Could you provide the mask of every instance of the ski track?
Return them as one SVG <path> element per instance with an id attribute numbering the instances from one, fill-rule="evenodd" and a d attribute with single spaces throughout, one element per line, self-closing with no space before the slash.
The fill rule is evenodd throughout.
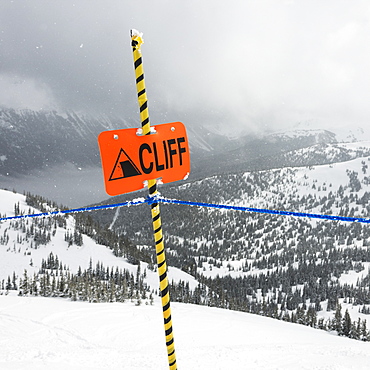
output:
<path id="1" fill-rule="evenodd" d="M 109 226 L 109 230 L 113 230 L 112 229 L 119 215 L 120 211 L 120 207 L 117 207 L 115 213 L 115 214 L 111 223 Z"/>

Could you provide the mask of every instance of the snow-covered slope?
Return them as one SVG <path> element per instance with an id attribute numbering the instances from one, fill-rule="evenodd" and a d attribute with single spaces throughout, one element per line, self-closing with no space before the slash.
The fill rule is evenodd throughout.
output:
<path id="1" fill-rule="evenodd" d="M 163 205 L 161 212 L 168 254 L 172 264 L 196 276 L 215 294 L 203 294 L 203 304 L 233 308 L 284 319 L 287 312 L 296 314 L 298 309 L 315 310 L 318 320 L 333 319 L 337 307 L 341 304 L 342 314 L 347 310 L 354 321 L 369 322 L 370 304 L 369 282 L 370 250 L 370 233 L 367 224 L 344 222 L 320 221 L 306 217 L 279 216 L 172 205 Z M 279 168 L 269 170 L 222 174 L 180 185 L 163 188 L 162 195 L 168 198 L 278 210 L 369 218 L 370 208 L 369 142 L 329 145 L 322 147 L 323 158 L 335 160 L 344 153 L 346 160 L 326 164 Z M 141 240 L 149 240 L 149 226 L 130 222 L 134 220 L 142 220 L 144 216 L 143 209 L 136 207 L 121 213 L 115 223 L 114 227 L 134 240 L 138 235 Z M 300 151 L 301 156 L 318 156 L 312 147 Z M 111 215 L 105 214 L 106 223 L 114 217 L 111 210 Z"/>
<path id="2" fill-rule="evenodd" d="M 54 223 L 53 218 L 30 218 L 23 221 L 17 220 L 5 221 L 0 224 L 0 283 L 15 274 L 17 278 L 22 277 L 25 269 L 30 277 L 40 270 L 42 260 L 46 260 L 51 253 L 58 258 L 62 264 L 68 266 L 68 272 L 76 274 L 80 266 L 83 270 L 89 268 L 91 262 L 94 267 L 99 261 L 106 267 L 128 270 L 135 275 L 139 266 L 131 264 L 125 259 L 114 255 L 111 249 L 99 244 L 87 235 L 82 235 L 82 245 L 66 242 L 66 235 L 75 235 L 75 220 L 73 216 L 64 216 L 66 223 L 62 226 Z M 4 190 L 0 190 L 0 215 L 5 216 L 14 216 L 16 207 L 19 213 L 40 213 L 40 211 L 26 204 L 26 196 Z M 180 281 L 188 281 L 192 289 L 198 285 L 197 281 L 191 276 L 176 268 L 169 268 L 169 280 Z M 146 269 L 146 282 L 152 289 L 157 290 L 159 286 L 157 272 L 147 269 L 148 263 L 140 262 L 141 273 Z M 35 238 L 36 232 L 43 233 L 47 222 L 52 224 L 50 228 L 50 241 L 36 245 Z"/>
<path id="3" fill-rule="evenodd" d="M 159 304 L 136 307 L 133 303 L 93 304 L 46 298 L 29 298 L 10 296 L 0 296 L 0 367 L 4 370 L 24 369 L 31 370 L 51 369 L 56 370 L 147 369 L 168 369 L 161 309 Z M 240 312 L 177 303 L 172 305 L 175 345 L 179 369 L 204 370 L 208 369 L 217 370 L 235 369 L 288 370 L 307 369 L 364 370 L 369 368 L 370 358 L 370 344 L 341 337 L 307 327 Z"/>

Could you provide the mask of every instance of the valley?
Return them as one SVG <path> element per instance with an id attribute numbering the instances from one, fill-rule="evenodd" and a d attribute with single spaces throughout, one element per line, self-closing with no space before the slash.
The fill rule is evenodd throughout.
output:
<path id="1" fill-rule="evenodd" d="M 313 327 L 363 341 L 370 340 L 369 329 L 366 324 L 370 308 L 369 276 L 370 258 L 370 234 L 365 224 L 284 216 L 175 205 L 161 205 L 161 211 L 169 273 L 171 298 L 173 302 L 189 303 L 246 312 Z M 138 304 L 152 304 L 159 295 L 150 212 L 146 205 L 103 210 L 69 216 L 59 216 L 43 219 L 24 219 L 9 221 L 1 225 L 1 293 L 17 292 L 21 295 L 65 298 L 75 301 L 102 302 L 134 302 Z M 195 168 L 203 172 L 203 178 L 196 179 L 197 174 L 186 181 L 160 186 L 159 190 L 165 198 L 308 213 L 340 215 L 350 217 L 369 217 L 370 179 L 370 142 L 336 143 L 331 133 L 310 131 L 286 135 L 278 135 L 263 139 L 270 149 L 268 154 L 259 140 L 247 144 L 240 139 L 232 151 L 224 150 L 224 162 L 228 158 L 229 167 L 222 164 L 211 145 L 195 149 Z M 1 196 L 6 200 L 0 213 L 6 215 L 21 215 L 63 207 L 56 202 L 28 192 L 24 195 L 2 191 Z M 112 204 L 147 196 L 145 191 L 110 198 L 99 204 Z M 68 182 L 55 184 L 62 188 L 68 187 Z M 265 162 L 259 153 L 265 151 Z M 252 168 L 258 161 L 259 169 Z M 255 157 L 247 154 L 254 151 Z"/>

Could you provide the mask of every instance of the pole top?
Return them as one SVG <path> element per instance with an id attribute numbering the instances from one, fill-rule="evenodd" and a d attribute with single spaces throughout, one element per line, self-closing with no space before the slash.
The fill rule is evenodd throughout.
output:
<path id="1" fill-rule="evenodd" d="M 134 50 L 138 50 L 139 51 L 141 46 L 144 42 L 143 37 L 143 33 L 142 33 L 135 29 L 131 29 L 130 32 L 131 37 L 132 41 L 132 46 Z"/>

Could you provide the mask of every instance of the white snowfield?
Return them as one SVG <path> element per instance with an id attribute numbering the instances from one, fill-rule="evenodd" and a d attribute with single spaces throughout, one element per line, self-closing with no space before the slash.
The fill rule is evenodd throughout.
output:
<path id="1" fill-rule="evenodd" d="M 26 370 L 121 369 L 168 369 L 161 309 L 159 300 L 152 306 L 148 305 L 136 306 L 132 303 L 100 303 L 72 302 L 64 299 L 34 297 L 0 296 L 0 369 L 5 370 L 22 369 Z M 254 369 L 295 369 L 344 369 L 370 369 L 370 344 L 334 335 L 323 331 L 264 317 L 239 312 L 185 304 L 172 303 L 172 312 L 178 368 L 191 370 L 202 369 Z"/>

